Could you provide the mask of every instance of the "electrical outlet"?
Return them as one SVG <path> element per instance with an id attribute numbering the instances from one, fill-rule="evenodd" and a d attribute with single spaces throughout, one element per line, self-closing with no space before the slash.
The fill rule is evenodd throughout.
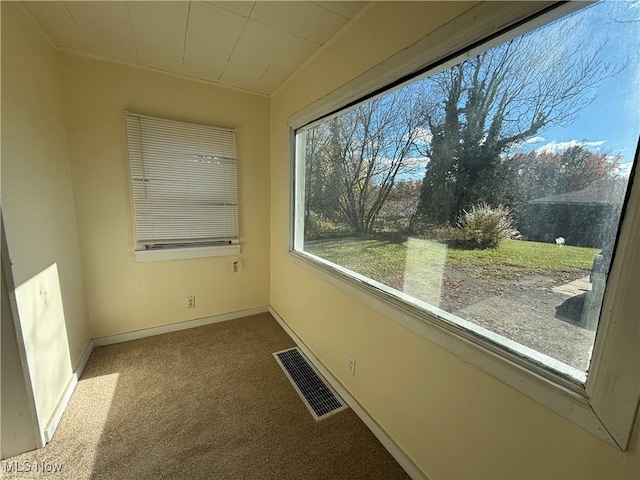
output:
<path id="1" fill-rule="evenodd" d="M 189 296 L 187 297 L 186 298 L 186 307 L 189 308 L 194 308 L 195 306 L 195 296 Z"/>
<path id="2" fill-rule="evenodd" d="M 355 376 L 356 360 L 350 355 L 348 355 L 348 361 L 347 365 L 348 369 L 351 374 L 351 376 Z"/>

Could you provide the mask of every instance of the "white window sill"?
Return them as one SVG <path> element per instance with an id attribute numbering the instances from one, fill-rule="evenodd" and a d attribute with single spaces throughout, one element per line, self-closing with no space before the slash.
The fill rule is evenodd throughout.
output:
<path id="1" fill-rule="evenodd" d="M 221 245 L 219 246 L 193 247 L 167 248 L 168 249 L 147 250 L 140 250 L 134 251 L 136 263 L 177 260 L 221 256 L 231 256 L 240 254 L 241 250 L 241 245 Z"/>

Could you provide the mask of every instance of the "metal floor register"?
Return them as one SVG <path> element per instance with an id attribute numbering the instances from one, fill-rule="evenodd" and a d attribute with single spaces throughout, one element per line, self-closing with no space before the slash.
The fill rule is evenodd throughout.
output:
<path id="1" fill-rule="evenodd" d="M 316 420 L 321 420 L 332 414 L 347 408 L 346 404 L 337 395 L 329 385 L 325 382 L 302 354 L 297 347 L 273 353 L 274 356 L 311 413 Z"/>

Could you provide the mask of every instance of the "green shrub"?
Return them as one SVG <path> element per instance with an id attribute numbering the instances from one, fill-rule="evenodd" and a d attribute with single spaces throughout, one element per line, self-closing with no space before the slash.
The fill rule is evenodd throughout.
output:
<path id="1" fill-rule="evenodd" d="M 445 227 L 441 227 L 433 230 L 429 238 L 435 239 L 437 241 L 443 243 L 457 245 L 461 245 L 465 243 L 463 232 L 461 228 L 457 227 L 452 227 L 449 226 Z"/>
<path id="2" fill-rule="evenodd" d="M 470 211 L 464 211 L 458 218 L 457 224 L 460 231 L 460 238 L 459 243 L 469 248 L 497 248 L 501 242 L 513 228 L 513 223 L 511 218 L 509 209 L 502 206 L 492 207 L 483 203 L 478 205 L 474 205 Z"/>

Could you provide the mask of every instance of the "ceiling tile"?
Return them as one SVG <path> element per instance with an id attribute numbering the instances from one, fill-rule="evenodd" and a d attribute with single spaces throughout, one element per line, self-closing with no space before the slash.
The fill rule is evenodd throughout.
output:
<path id="1" fill-rule="evenodd" d="M 181 73 L 191 76 L 213 81 L 217 81 L 224 69 L 233 50 L 235 44 L 234 40 L 221 38 L 215 44 L 215 48 L 209 48 L 201 42 L 191 42 L 187 37 L 187 47 L 184 53 L 184 58 Z"/>
<path id="2" fill-rule="evenodd" d="M 103 29 L 125 31 L 130 31 L 131 28 L 126 3 L 119 1 L 67 1 L 65 3 L 72 15 L 74 19 L 92 23 L 98 25 Z"/>
<path id="3" fill-rule="evenodd" d="M 210 39 L 209 43 L 218 38 L 224 38 L 236 41 L 242 32 L 248 20 L 246 18 L 210 4 L 195 1 L 190 3 L 190 9 L 188 23 L 188 36 L 203 40 Z"/>
<path id="4" fill-rule="evenodd" d="M 264 73 L 264 69 L 254 66 L 246 66 L 234 64 L 229 62 L 219 80 L 221 83 L 248 89 L 250 89 L 263 74 Z"/>
<path id="5" fill-rule="evenodd" d="M 91 49 L 92 53 L 100 57 L 126 62 L 138 65 L 139 61 L 133 37 L 131 31 L 126 32 L 119 30 L 109 29 L 88 21 L 76 20 L 76 23 L 81 30 L 87 43 Z"/>
<path id="6" fill-rule="evenodd" d="M 208 80 L 214 82 L 218 82 L 221 75 L 224 69 L 225 63 L 204 62 L 198 60 L 192 56 L 188 57 L 185 57 L 182 68 L 181 73 L 188 76 L 204 80 Z"/>
<path id="7" fill-rule="evenodd" d="M 249 18 L 252 11 L 256 2 L 252 1 L 206 1 L 205 3 L 211 4 L 240 15 L 244 17 Z"/>
<path id="8" fill-rule="evenodd" d="M 183 57 L 189 4 L 185 2 L 129 2 L 127 3 L 137 49 L 141 64 L 170 71 L 180 71 Z"/>
<path id="9" fill-rule="evenodd" d="M 52 14 L 64 16 L 71 18 L 71 15 L 64 2 L 40 1 L 23 1 L 22 3 L 33 15 L 39 21 L 49 14 Z"/>
<path id="10" fill-rule="evenodd" d="M 37 15 L 33 14 L 38 23 L 56 46 L 82 53 L 93 53 L 84 38 L 82 31 L 71 18 L 70 16 L 51 14 L 42 15 L 40 10 Z"/>
<path id="11" fill-rule="evenodd" d="M 286 46 L 282 54 L 291 58 L 296 61 L 303 63 L 320 48 L 320 44 L 298 37 L 294 37 L 292 41 Z"/>
<path id="12" fill-rule="evenodd" d="M 182 41 L 178 44 L 168 43 L 166 38 L 159 38 L 155 42 L 152 37 L 148 37 L 144 42 L 137 41 L 136 45 L 139 57 L 140 65 L 147 66 L 173 72 L 180 72 L 182 65 L 184 52 L 182 46 Z"/>
<path id="13" fill-rule="evenodd" d="M 192 2 L 190 8 L 183 64 L 181 71 L 185 74 L 213 81 L 217 81 L 224 69 L 230 57 L 237 40 L 248 20 L 241 16 L 212 5 Z"/>
<path id="14" fill-rule="evenodd" d="M 348 19 L 350 19 L 354 16 L 369 2 L 351 1 L 318 1 L 314 3 L 324 8 L 340 15 Z"/>
<path id="15" fill-rule="evenodd" d="M 277 57 L 271 64 L 268 68 L 267 72 L 275 76 L 287 77 L 299 68 L 303 64 L 288 57 Z"/>
<path id="16" fill-rule="evenodd" d="M 323 44 L 329 40 L 334 35 L 346 24 L 348 20 L 342 16 L 322 8 L 318 8 L 314 13 L 300 30 L 297 35 L 306 39 Z"/>
<path id="17" fill-rule="evenodd" d="M 259 67 L 266 71 L 269 66 L 279 58 L 279 57 L 274 54 L 262 51 L 256 48 L 240 44 L 236 44 L 229 60 L 230 63 L 245 66 L 254 66 Z"/>
<path id="18" fill-rule="evenodd" d="M 257 1 L 250 18 L 255 21 L 275 28 L 288 33 L 296 34 L 318 7 L 311 2 L 275 1 L 263 2 Z"/>
<path id="19" fill-rule="evenodd" d="M 262 24 L 249 20 L 242 34 L 238 40 L 239 44 L 245 45 L 278 55 L 282 55 L 295 37 L 292 35 Z"/>
<path id="20" fill-rule="evenodd" d="M 261 93 L 268 94 L 272 93 L 286 80 L 286 76 L 273 75 L 267 72 L 261 76 L 253 86 L 253 89 Z"/>
<path id="21" fill-rule="evenodd" d="M 148 31 L 152 29 L 165 31 L 180 32 L 184 35 L 189 11 L 189 2 L 173 1 L 150 2 L 138 1 L 128 1 L 126 3 L 130 18 L 134 26 L 143 27 Z"/>
<path id="22" fill-rule="evenodd" d="M 291 75 L 358 11 L 368 2 L 252 1 L 202 1 L 198 0 L 142 1 L 22 1 L 24 5 L 56 46 L 72 51 L 92 54 L 103 58 L 156 68 L 175 73 L 269 94 Z"/>

